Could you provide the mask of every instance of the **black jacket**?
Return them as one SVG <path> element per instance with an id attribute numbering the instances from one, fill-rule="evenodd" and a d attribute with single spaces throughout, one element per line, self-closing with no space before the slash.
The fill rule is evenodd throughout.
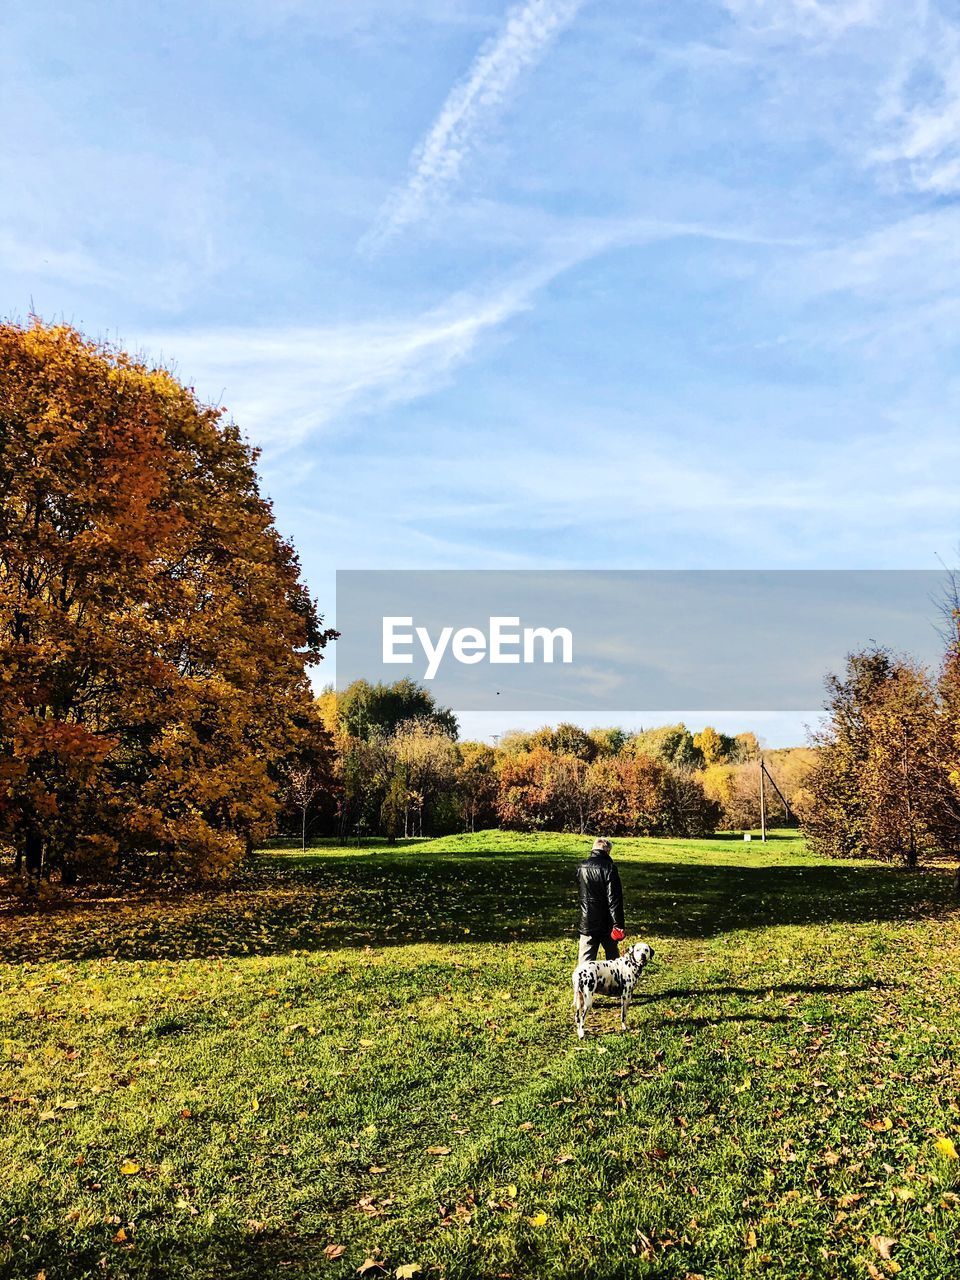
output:
<path id="1" fill-rule="evenodd" d="M 580 863 L 577 869 L 580 907 L 579 934 L 608 937 L 614 927 L 625 928 L 625 923 L 622 888 L 618 871 L 609 854 L 592 854 L 588 859 Z"/>

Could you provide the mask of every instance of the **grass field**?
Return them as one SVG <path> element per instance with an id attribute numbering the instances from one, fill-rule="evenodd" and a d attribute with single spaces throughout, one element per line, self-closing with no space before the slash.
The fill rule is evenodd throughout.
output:
<path id="1" fill-rule="evenodd" d="M 630 929 L 657 947 L 627 1034 L 619 1033 L 618 1004 L 597 1001 L 583 1045 L 573 1036 L 568 979 L 574 957 L 572 866 L 587 844 L 577 837 L 486 834 L 387 848 L 274 851 L 257 859 L 237 889 L 187 893 L 172 906 L 141 896 L 26 912 L 4 899 L 0 919 L 0 1277 L 205 1277 L 412 1276 L 461 1278 L 630 1277 L 857 1277 L 943 1280 L 960 1275 L 960 1106 L 960 921 L 947 874 L 820 862 L 784 833 L 770 842 L 618 840 Z"/>

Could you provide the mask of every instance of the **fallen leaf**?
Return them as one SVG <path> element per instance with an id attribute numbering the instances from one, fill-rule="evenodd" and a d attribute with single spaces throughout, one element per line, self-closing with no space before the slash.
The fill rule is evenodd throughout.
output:
<path id="1" fill-rule="evenodd" d="M 507 1186 L 506 1191 L 508 1198 L 513 1199 L 517 1198 L 518 1190 L 516 1184 L 511 1184 Z"/>
<path id="2" fill-rule="evenodd" d="M 356 1275 L 365 1275 L 369 1272 L 376 1270 L 385 1271 L 384 1265 L 380 1262 L 368 1256 L 361 1265 L 357 1269 Z"/>
<path id="3" fill-rule="evenodd" d="M 395 1273 L 396 1280 L 413 1280 L 413 1277 L 422 1274 L 422 1269 L 419 1263 L 405 1264 L 396 1268 Z"/>
<path id="4" fill-rule="evenodd" d="M 433 1155 L 440 1156 L 444 1156 L 451 1153 L 451 1148 L 440 1146 L 427 1147 L 427 1153 Z"/>
<path id="5" fill-rule="evenodd" d="M 877 1132 L 885 1132 L 892 1129 L 893 1123 L 890 1117 L 885 1117 L 880 1120 L 870 1121 L 865 1121 L 865 1126 L 872 1131 Z"/>
<path id="6" fill-rule="evenodd" d="M 891 1259 L 891 1250 L 898 1244 L 898 1239 L 879 1235 L 874 1235 L 870 1237 L 870 1245 L 882 1259 L 887 1260 Z"/>
<path id="7" fill-rule="evenodd" d="M 387 1172 L 387 1167 L 383 1166 L 371 1166 L 369 1169 L 369 1173 L 373 1175 L 379 1175 Z"/>
<path id="8" fill-rule="evenodd" d="M 530 1226 L 537 1228 L 544 1226 L 548 1222 L 547 1213 L 540 1211 L 535 1214 L 527 1218 L 526 1220 Z"/>
<path id="9" fill-rule="evenodd" d="M 140 1172 L 141 1166 L 134 1160 L 126 1158 L 120 1166 L 120 1173 L 127 1176 L 131 1176 Z"/>
<path id="10" fill-rule="evenodd" d="M 555 1157 L 555 1163 L 559 1165 L 575 1161 L 575 1156 L 568 1153 L 563 1153 Z"/>
<path id="11" fill-rule="evenodd" d="M 331 1243 L 326 1246 L 323 1251 L 325 1257 L 329 1260 L 334 1260 L 340 1258 L 345 1252 L 346 1247 L 341 1244 L 335 1244 Z"/>
<path id="12" fill-rule="evenodd" d="M 127 1235 L 124 1228 L 121 1226 L 112 1239 L 114 1243 L 124 1243 L 127 1239 Z"/>
<path id="13" fill-rule="evenodd" d="M 744 1242 L 747 1249 L 754 1249 L 757 1245 L 757 1237 L 755 1232 L 752 1228 L 747 1230 L 744 1236 Z"/>
<path id="14" fill-rule="evenodd" d="M 940 1155 L 950 1160 L 956 1160 L 959 1158 L 957 1149 L 952 1139 L 947 1137 L 940 1137 L 935 1144 L 935 1148 Z"/>

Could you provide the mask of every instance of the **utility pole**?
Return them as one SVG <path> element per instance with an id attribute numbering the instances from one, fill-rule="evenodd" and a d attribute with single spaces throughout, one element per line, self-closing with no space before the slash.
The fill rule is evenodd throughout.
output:
<path id="1" fill-rule="evenodd" d="M 759 764 L 760 776 L 760 803 L 761 825 L 761 840 L 766 843 L 765 797 L 765 787 L 764 783 L 766 770 L 763 758 L 761 755 Z"/>

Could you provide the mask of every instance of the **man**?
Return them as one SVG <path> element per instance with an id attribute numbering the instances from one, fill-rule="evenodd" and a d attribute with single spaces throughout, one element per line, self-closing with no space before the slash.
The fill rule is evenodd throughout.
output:
<path id="1" fill-rule="evenodd" d="M 622 888 L 618 871 L 610 855 L 611 842 L 599 837 L 594 841 L 590 857 L 578 865 L 577 872 L 580 905 L 578 966 L 596 960 L 601 944 L 608 961 L 619 957 L 619 942 L 625 938 L 625 923 Z"/>

